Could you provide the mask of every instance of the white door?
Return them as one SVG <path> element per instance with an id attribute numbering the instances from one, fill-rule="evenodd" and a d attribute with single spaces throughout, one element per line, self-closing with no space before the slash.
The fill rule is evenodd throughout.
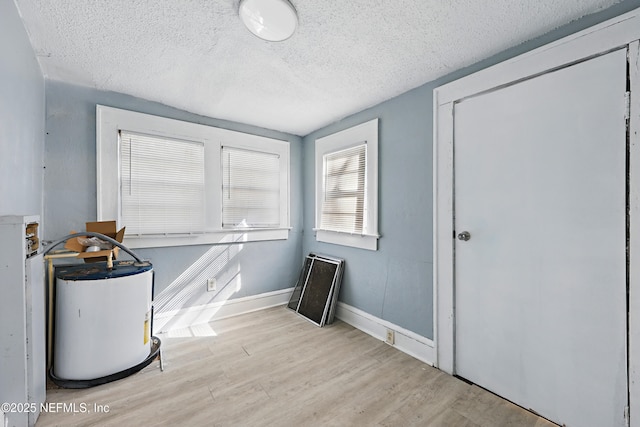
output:
<path id="1" fill-rule="evenodd" d="M 455 240 L 455 371 L 459 375 L 549 419 L 568 426 L 624 426 L 627 399 L 626 206 L 626 130 L 624 117 L 626 82 L 626 50 L 621 50 L 464 100 L 454 106 L 454 147 L 455 233 L 469 232 L 469 240 Z"/>

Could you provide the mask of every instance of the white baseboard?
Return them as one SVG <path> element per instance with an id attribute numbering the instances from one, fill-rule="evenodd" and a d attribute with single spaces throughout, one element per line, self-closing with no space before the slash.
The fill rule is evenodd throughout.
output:
<path id="1" fill-rule="evenodd" d="M 164 312 L 158 312 L 154 313 L 153 326 L 154 334 L 172 331 L 207 323 L 212 321 L 235 316 L 272 307 L 287 304 L 290 298 L 294 288 L 288 288 L 282 290 L 274 291 L 247 297 L 240 298 L 198 306 L 185 308 Z"/>
<path id="2" fill-rule="evenodd" d="M 286 304 L 288 303 L 294 288 L 285 289 L 231 300 L 164 312 L 158 312 L 154 314 L 154 334 L 180 330 L 191 327 L 222 319 Z M 434 345 L 433 341 L 385 320 L 379 318 L 339 301 L 336 308 L 336 317 L 358 329 L 378 339 L 385 341 L 388 329 L 394 331 L 395 338 L 393 346 L 399 350 L 423 362 L 433 366 L 435 358 Z"/>
<path id="3" fill-rule="evenodd" d="M 336 309 L 336 317 L 362 331 L 380 340 L 385 341 L 388 329 L 394 331 L 395 338 L 393 346 L 405 353 L 423 362 L 433 366 L 435 358 L 435 352 L 433 340 L 426 338 L 392 323 L 374 316 L 370 314 L 341 302 L 338 302 Z"/>

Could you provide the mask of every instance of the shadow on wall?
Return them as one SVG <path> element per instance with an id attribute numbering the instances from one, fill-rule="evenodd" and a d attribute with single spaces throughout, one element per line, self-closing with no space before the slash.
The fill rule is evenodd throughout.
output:
<path id="1" fill-rule="evenodd" d="M 213 246 L 178 277 L 154 299 L 154 332 L 170 332 L 184 336 L 210 336 L 216 334 L 205 324 L 211 321 L 233 295 L 241 290 L 241 273 L 240 264 L 235 258 L 243 249 L 243 242 L 247 241 L 247 234 L 229 234 L 221 241 L 226 244 Z M 216 291 L 204 292 L 210 278 L 214 278 L 216 282 Z"/>

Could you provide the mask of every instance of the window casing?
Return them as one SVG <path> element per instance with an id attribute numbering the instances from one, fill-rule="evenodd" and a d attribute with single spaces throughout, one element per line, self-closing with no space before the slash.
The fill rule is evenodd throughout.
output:
<path id="1" fill-rule="evenodd" d="M 98 220 L 117 220 L 119 227 L 126 226 L 125 244 L 131 248 L 208 244 L 239 240 L 250 241 L 288 239 L 289 226 L 289 142 L 269 138 L 97 105 L 97 186 Z M 242 196 L 248 177 L 252 177 L 264 191 L 259 203 L 250 205 L 256 199 Z M 233 199 L 224 200 L 225 171 L 232 180 L 226 191 L 233 189 Z M 224 155 L 234 152 L 232 163 L 225 165 Z M 269 203 L 266 209 L 257 209 L 262 202 Z M 256 169 L 254 164 L 261 162 L 265 167 Z M 242 163 L 247 158 L 251 161 Z M 263 188 L 266 181 L 268 188 Z"/>
<path id="2" fill-rule="evenodd" d="M 378 118 L 351 128 L 316 140 L 315 150 L 316 168 L 316 239 L 320 241 L 372 250 L 377 250 L 378 230 L 378 184 L 377 172 L 378 158 Z"/>

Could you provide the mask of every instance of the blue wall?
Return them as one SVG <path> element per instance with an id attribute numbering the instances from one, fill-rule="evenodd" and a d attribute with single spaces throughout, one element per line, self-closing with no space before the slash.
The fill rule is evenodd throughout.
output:
<path id="1" fill-rule="evenodd" d="M 427 337 L 431 337 L 433 311 L 432 296 L 432 211 L 431 188 L 432 184 L 431 111 L 431 88 L 425 86 L 407 93 L 313 133 L 304 138 L 305 232 L 303 242 L 303 253 L 314 252 L 345 258 L 346 266 L 340 296 L 341 301 L 373 315 Z M 313 233 L 315 209 L 314 159 L 315 139 L 372 119 L 379 117 L 379 232 L 382 236 L 376 252 L 317 242 Z"/>
<path id="2" fill-rule="evenodd" d="M 0 215 L 42 215 L 43 170 L 45 84 L 41 71 L 18 13 L 13 1 L 1 1 L 0 6 L 0 27 L 3 33 L 0 42 Z"/>
<path id="3" fill-rule="evenodd" d="M 346 260 L 345 274 L 340 295 L 340 301 L 433 340 L 433 295 L 432 204 L 433 89 L 439 86 L 543 45 L 639 7 L 640 0 L 622 2 L 604 11 L 591 15 L 469 67 L 458 71 L 316 131 L 304 138 L 304 224 L 303 253 L 316 252 L 340 257 Z M 379 231 L 382 236 L 376 252 L 316 242 L 313 231 L 315 218 L 314 181 L 314 140 L 367 121 L 379 117 Z"/>
<path id="4" fill-rule="evenodd" d="M 300 137 L 240 124 L 195 115 L 160 104 L 117 93 L 103 91 L 52 81 L 46 82 L 45 205 L 44 219 L 47 225 L 46 239 L 51 240 L 61 238 L 72 230 L 84 230 L 85 221 L 96 221 L 96 104 L 103 105 L 286 140 L 290 141 L 291 175 L 291 230 L 289 240 L 281 241 L 246 243 L 241 248 L 205 245 L 135 250 L 138 254 L 152 261 L 156 275 L 156 295 L 160 294 L 184 272 L 189 269 L 191 277 L 183 278 L 166 291 L 163 299 L 168 300 L 167 292 L 181 297 L 179 306 L 186 307 L 218 301 L 224 293 L 206 292 L 206 279 L 198 276 L 217 275 L 232 277 L 231 270 L 241 274 L 241 288 L 231 294 L 230 299 L 293 287 L 301 264 L 302 226 L 302 175 L 301 166 L 302 150 Z M 232 257 L 233 262 L 212 266 L 222 260 Z M 196 262 L 202 258 L 208 264 L 201 266 Z"/>

